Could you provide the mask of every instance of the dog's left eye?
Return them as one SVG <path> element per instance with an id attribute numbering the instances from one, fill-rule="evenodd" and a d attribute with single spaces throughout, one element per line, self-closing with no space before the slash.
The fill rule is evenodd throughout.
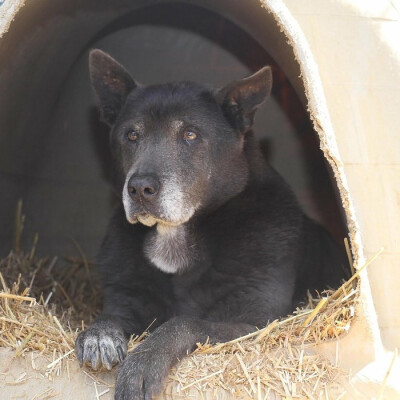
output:
<path id="1" fill-rule="evenodd" d="M 126 135 L 128 140 L 131 141 L 136 141 L 138 138 L 138 136 L 135 130 L 128 130 L 128 131 Z"/>
<path id="2" fill-rule="evenodd" d="M 184 139 L 188 141 L 192 141 L 196 139 L 197 138 L 197 134 L 195 132 L 191 131 L 187 130 L 189 131 L 185 131 L 184 135 Z"/>

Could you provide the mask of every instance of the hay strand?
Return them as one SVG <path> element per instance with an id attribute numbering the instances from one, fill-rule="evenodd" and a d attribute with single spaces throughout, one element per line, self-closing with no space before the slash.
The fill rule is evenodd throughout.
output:
<path id="1" fill-rule="evenodd" d="M 180 391 L 184 391 L 192 386 L 199 384 L 201 382 L 214 376 L 222 373 L 223 371 L 224 370 L 220 370 L 218 371 L 213 373 L 198 380 L 190 383 L 183 387 L 178 390 Z"/>
<path id="2" fill-rule="evenodd" d="M 5 293 L 4 292 L 0 293 L 0 298 L 6 298 L 21 301 L 27 301 L 31 303 L 32 303 L 36 302 L 36 298 L 31 297 L 27 297 L 23 295 L 18 295 L 9 293 Z"/>
<path id="3" fill-rule="evenodd" d="M 321 299 L 315 308 L 310 314 L 307 318 L 303 323 L 303 327 L 307 326 L 322 309 L 326 303 L 328 299 L 325 297 Z"/>

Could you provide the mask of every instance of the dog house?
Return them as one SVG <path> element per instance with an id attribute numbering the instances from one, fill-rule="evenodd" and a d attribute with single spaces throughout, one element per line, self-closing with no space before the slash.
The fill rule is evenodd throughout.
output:
<path id="1" fill-rule="evenodd" d="M 273 63 L 277 72 L 282 71 L 291 83 L 290 93 L 295 93 L 309 113 L 315 132 L 312 138 L 297 140 L 282 128 L 288 120 L 273 99 L 259 113 L 256 131 L 267 130 L 270 137 L 275 128 L 277 140 L 266 151 L 272 162 L 292 185 L 310 213 L 328 225 L 337 237 L 345 231 L 338 222 L 342 211 L 347 227 L 356 270 L 380 248 L 385 248 L 375 262 L 360 273 L 360 294 L 355 319 L 348 334 L 335 341 L 319 345 L 315 350 L 351 372 L 354 389 L 351 394 L 360 398 L 400 398 L 400 389 L 395 378 L 400 372 L 396 349 L 400 344 L 399 283 L 400 244 L 397 229 L 400 224 L 400 137 L 398 133 L 400 100 L 396 93 L 400 87 L 400 6 L 390 0 L 332 0 L 328 1 L 308 0 L 197 0 L 174 2 L 166 0 L 83 0 L 79 2 L 42 0 L 5 0 L 0 3 L 0 237 L 2 254 L 12 247 L 13 210 L 18 199 L 24 198 L 28 241 L 30 232 L 40 231 L 42 250 L 56 253 L 69 252 L 66 237 L 74 236 L 92 257 L 103 233 L 113 201 L 107 180 L 106 130 L 97 120 L 87 73 L 87 53 L 90 48 L 99 47 L 109 52 L 130 69 L 138 80 L 147 83 L 180 79 L 193 79 L 218 85 L 242 77 L 264 63 Z M 323 164 L 304 164 L 301 153 L 307 139 L 321 147 L 329 171 L 315 175 L 323 187 L 331 176 L 339 201 L 339 208 L 331 204 L 321 211 L 317 203 L 307 197 L 309 184 L 304 178 L 304 170 L 323 170 Z M 77 398 L 78 389 L 83 398 L 98 398 L 94 388 L 83 384 L 84 375 L 74 368 L 67 383 L 55 378 L 54 384 L 61 398 Z M 19 385 L 30 394 L 27 380 Z M 205 398 L 213 398 L 212 393 L 205 392 Z"/>

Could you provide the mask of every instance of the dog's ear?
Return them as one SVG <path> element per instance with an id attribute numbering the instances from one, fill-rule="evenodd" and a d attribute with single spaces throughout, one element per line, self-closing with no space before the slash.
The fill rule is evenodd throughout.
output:
<path id="1" fill-rule="evenodd" d="M 125 68 L 109 55 L 98 49 L 90 50 L 89 59 L 89 69 L 91 82 L 99 102 L 99 106 L 101 113 L 102 120 L 106 123 L 111 126 L 115 123 L 117 117 L 128 95 L 137 85 Z"/>
<path id="2" fill-rule="evenodd" d="M 234 81 L 223 88 L 217 91 L 216 98 L 221 107 L 225 115 L 234 128 L 245 134 L 251 128 L 254 121 L 254 116 L 257 109 L 270 94 L 272 86 L 272 72 L 270 67 L 266 66 L 261 69 L 252 75 L 239 81 Z"/>

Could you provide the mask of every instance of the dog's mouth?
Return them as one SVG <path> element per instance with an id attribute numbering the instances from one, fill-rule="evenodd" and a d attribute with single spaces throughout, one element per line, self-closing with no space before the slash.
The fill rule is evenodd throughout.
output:
<path id="1" fill-rule="evenodd" d="M 167 220 L 159 216 L 156 216 L 147 211 L 140 211 L 142 212 L 135 213 L 131 215 L 127 215 L 127 220 L 132 224 L 140 223 L 148 227 L 150 227 L 154 226 L 158 224 L 169 226 L 177 226 L 181 225 L 181 222 L 175 222 Z"/>

